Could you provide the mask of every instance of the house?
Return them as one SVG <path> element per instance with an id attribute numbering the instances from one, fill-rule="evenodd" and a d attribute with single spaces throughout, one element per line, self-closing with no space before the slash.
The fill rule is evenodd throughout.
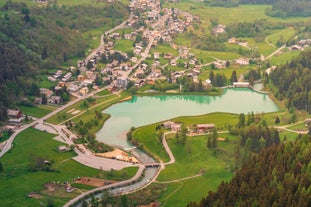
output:
<path id="1" fill-rule="evenodd" d="M 235 38 L 233 37 L 229 39 L 228 38 L 228 43 L 231 44 L 237 44 L 238 42 L 239 41 Z"/>
<path id="2" fill-rule="evenodd" d="M 235 62 L 240 65 L 249 65 L 249 59 L 243 58 L 239 58 L 238 60 L 237 58 Z"/>
<path id="3" fill-rule="evenodd" d="M 116 86 L 120 88 L 126 88 L 129 82 L 130 81 L 126 78 L 124 78 L 118 77 L 120 78 L 117 78 L 116 82 Z"/>
<path id="4" fill-rule="evenodd" d="M 250 86 L 249 82 L 233 82 L 233 87 L 238 88 L 245 88 Z"/>
<path id="5" fill-rule="evenodd" d="M 65 74 L 63 78 L 62 79 L 63 82 L 67 82 L 71 80 L 72 74 L 70 71 L 69 73 Z"/>
<path id="6" fill-rule="evenodd" d="M 304 120 L 304 123 L 306 127 L 310 126 L 311 124 L 311 118 L 308 118 Z"/>
<path id="7" fill-rule="evenodd" d="M 40 97 L 35 97 L 34 99 L 34 103 L 37 104 L 42 104 L 42 98 Z"/>
<path id="8" fill-rule="evenodd" d="M 172 124 L 170 129 L 172 130 L 170 131 L 177 131 L 175 132 L 181 131 L 182 124 L 180 123 L 175 123 L 173 124 Z"/>
<path id="9" fill-rule="evenodd" d="M 164 59 L 165 59 L 169 60 L 173 58 L 173 55 L 171 53 L 168 53 L 164 54 Z"/>
<path id="10" fill-rule="evenodd" d="M 76 92 L 80 89 L 79 85 L 73 84 L 71 84 L 68 88 L 69 91 L 72 92 Z"/>
<path id="11" fill-rule="evenodd" d="M 160 58 L 160 53 L 158 52 L 154 52 L 154 58 L 155 60 L 159 60 Z"/>
<path id="12" fill-rule="evenodd" d="M 83 81 L 85 79 L 84 75 L 81 74 L 77 76 L 77 80 L 79 81 Z"/>
<path id="13" fill-rule="evenodd" d="M 53 93 L 54 92 L 46 88 L 40 88 L 40 94 L 44 94 L 46 98 L 48 98 L 52 96 Z"/>
<path id="14" fill-rule="evenodd" d="M 215 68 L 219 69 L 223 69 L 226 68 L 226 61 L 216 61 L 215 63 L 214 61 Z"/>
<path id="15" fill-rule="evenodd" d="M 66 146 L 62 145 L 63 146 L 60 146 L 57 148 L 59 152 L 65 152 L 70 150 L 70 148 Z"/>
<path id="16" fill-rule="evenodd" d="M 132 57 L 131 60 L 131 62 L 136 63 L 137 63 L 138 59 L 137 57 Z"/>
<path id="17" fill-rule="evenodd" d="M 291 50 L 304 50 L 304 48 L 298 45 L 294 45 L 289 48 Z"/>
<path id="18" fill-rule="evenodd" d="M 9 123 L 12 125 L 18 125 L 22 124 L 22 123 L 24 119 L 22 112 L 23 111 L 18 110 L 14 110 L 10 109 L 7 112 L 7 114 L 9 119 Z"/>
<path id="19" fill-rule="evenodd" d="M 59 105 L 61 102 L 61 97 L 59 96 L 52 96 L 48 99 L 48 103 L 53 104 Z"/>
<path id="20" fill-rule="evenodd" d="M 166 129 L 171 129 L 171 126 L 175 124 L 175 122 L 169 121 L 165 122 L 161 125 Z"/>
<path id="21" fill-rule="evenodd" d="M 215 129 L 215 125 L 213 124 L 197 124 L 196 127 L 196 132 L 199 133 L 204 133 L 208 132 L 213 129 Z"/>
<path id="22" fill-rule="evenodd" d="M 9 118 L 18 118 L 22 117 L 23 113 L 22 115 L 22 111 L 18 110 L 9 109 L 8 111 L 7 109 L 7 114 Z"/>
<path id="23" fill-rule="evenodd" d="M 226 26 L 224 25 L 219 24 L 212 29 L 212 33 L 217 36 L 219 34 L 227 32 L 226 31 Z"/>
<path id="24" fill-rule="evenodd" d="M 209 79 L 207 79 L 206 81 L 205 79 L 205 84 L 209 85 L 213 82 Z"/>
<path id="25" fill-rule="evenodd" d="M 89 91 L 88 87 L 84 87 L 79 90 L 80 95 L 84 96 L 85 95 L 89 92 Z"/>
<path id="26" fill-rule="evenodd" d="M 132 35 L 130 34 L 124 34 L 124 39 L 130 40 L 132 37 Z"/>

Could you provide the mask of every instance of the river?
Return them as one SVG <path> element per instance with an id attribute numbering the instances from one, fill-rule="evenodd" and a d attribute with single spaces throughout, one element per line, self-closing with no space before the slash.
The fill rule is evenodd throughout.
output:
<path id="1" fill-rule="evenodd" d="M 131 127 L 139 127 L 145 125 L 170 119 L 181 116 L 186 116 L 201 115 L 214 112 L 246 113 L 250 112 L 259 113 L 266 112 L 264 113 L 279 111 L 278 106 L 272 101 L 268 95 L 259 93 L 247 88 L 235 88 L 233 89 L 224 89 L 223 94 L 219 96 L 195 95 L 170 95 L 148 96 L 139 97 L 133 96 L 132 100 L 116 104 L 104 110 L 103 112 L 111 115 L 102 128 L 96 135 L 98 140 L 110 145 L 119 146 L 125 148 L 133 147 L 126 141 L 126 134 Z"/>

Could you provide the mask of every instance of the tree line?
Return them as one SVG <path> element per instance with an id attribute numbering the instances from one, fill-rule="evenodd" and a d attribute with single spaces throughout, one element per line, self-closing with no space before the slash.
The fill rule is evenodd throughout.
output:
<path id="1" fill-rule="evenodd" d="M 247 163 L 245 163 L 241 169 L 237 171 L 232 180 L 228 182 L 222 182 L 216 192 L 209 192 L 208 196 L 204 198 L 198 203 L 193 202 L 188 204 L 187 207 L 243 206 L 299 206 L 304 207 L 311 206 L 311 202 L 310 198 L 311 192 L 311 153 L 310 149 L 311 145 L 311 137 L 308 135 L 303 135 L 294 142 L 288 142 L 277 145 L 272 145 L 271 147 L 264 149 L 258 154 L 252 156 Z"/>
<path id="2" fill-rule="evenodd" d="M 277 68 L 271 72 L 269 76 L 266 76 L 265 80 L 266 84 L 270 85 L 274 93 L 275 97 L 281 100 L 286 99 L 288 108 L 296 108 L 300 110 L 305 110 L 311 114 L 311 61 L 310 63 L 311 55 L 311 51 L 309 50 L 304 52 L 303 52 L 296 58 L 284 65 Z"/>

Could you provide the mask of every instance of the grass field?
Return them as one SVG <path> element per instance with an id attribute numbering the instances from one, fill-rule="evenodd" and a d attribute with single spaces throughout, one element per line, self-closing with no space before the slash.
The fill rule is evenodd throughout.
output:
<path id="1" fill-rule="evenodd" d="M 224 69 L 218 70 L 219 69 L 211 70 L 215 73 L 213 74 L 224 74 L 227 79 L 230 79 L 232 72 L 235 70 L 237 74 L 237 78 L 238 77 L 242 74 L 248 73 L 246 72 L 252 67 L 250 66 L 242 66 L 240 67 L 232 67 Z M 209 76 L 211 69 L 207 69 L 203 71 L 202 72 L 199 76 L 199 79 L 205 80 L 209 78 Z"/>
<path id="2" fill-rule="evenodd" d="M 26 197 L 27 194 L 33 191 L 37 192 L 43 189 L 43 184 L 54 181 L 71 181 L 78 176 L 93 176 L 98 175 L 99 171 L 84 166 L 70 159 L 73 155 L 73 152 L 59 153 L 54 149 L 62 144 L 51 139 L 56 135 L 43 132 L 30 128 L 20 134 L 16 139 L 13 147 L 1 160 L 4 170 L 1 174 L 0 178 L 1 186 L 0 184 L 1 191 L 0 198 L 2 206 L 38 206 L 41 201 L 42 200 L 30 199 Z M 31 156 L 40 156 L 47 160 L 52 161 L 52 169 L 59 171 L 60 172 L 47 172 L 43 171 L 31 172 L 28 170 L 30 163 Z M 61 199 L 55 199 L 56 205 L 65 202 Z"/>
<path id="3" fill-rule="evenodd" d="M 39 76 L 38 86 L 41 88 L 49 88 L 54 86 L 57 84 L 54 82 L 50 82 L 52 81 L 48 80 L 48 76 L 46 75 L 39 75 L 38 78 Z M 51 72 L 53 71 L 48 71 Z"/>
<path id="4" fill-rule="evenodd" d="M 19 106 L 19 108 L 23 113 L 24 114 L 38 118 L 40 118 L 48 114 L 54 110 L 56 109 L 56 107 L 47 105 L 40 105 L 36 106 Z"/>
<path id="5" fill-rule="evenodd" d="M 114 172 L 111 177 L 110 172 L 104 172 L 84 166 L 71 159 L 74 155 L 74 152 L 59 153 L 54 149 L 63 144 L 52 139 L 55 135 L 29 128 L 17 136 L 12 149 L 0 159 L 3 166 L 4 171 L 0 173 L 0 188 L 1 192 L 0 194 L 1 206 L 19 207 L 20 206 L 45 206 L 48 198 L 51 198 L 54 202 L 54 206 L 62 206 L 68 199 L 78 195 L 80 191 L 75 191 L 72 193 L 64 193 L 67 194 L 54 197 L 45 194 L 44 187 L 43 185 L 48 182 L 64 182 L 66 181 L 71 182 L 79 176 L 100 176 L 107 179 L 113 178 L 117 180 L 126 179 L 133 176 L 136 172 L 138 168 L 130 168 L 120 171 Z M 28 170 L 33 158 L 41 157 L 52 162 L 51 168 L 55 171 L 48 172 L 40 171 L 32 172 Z M 42 195 L 42 199 L 27 198 L 27 194 L 34 191 Z"/>
<path id="6" fill-rule="evenodd" d="M 88 129 L 89 132 L 91 133 L 95 133 L 100 130 L 100 129 L 104 123 L 105 120 L 109 118 L 109 115 L 105 114 L 103 114 L 103 118 L 102 119 L 98 119 L 95 112 L 98 111 L 102 112 L 101 111 L 106 108 L 129 96 L 130 95 L 126 92 L 120 94 L 120 96 L 116 95 L 108 95 L 107 97 L 103 97 L 95 100 L 97 100 L 97 102 L 93 106 L 88 108 L 86 112 L 80 115 L 72 120 L 75 124 L 76 123 L 80 122 L 80 120 L 84 122 L 84 123 L 89 122 L 96 119 L 100 122 L 99 123 L 97 126 L 93 126 Z"/>
<path id="7" fill-rule="evenodd" d="M 100 92 L 95 95 L 102 96 L 111 94 L 111 92 L 107 90 L 104 90 Z"/>
<path id="8" fill-rule="evenodd" d="M 203 63 L 207 63 L 215 61 L 216 59 L 227 60 L 233 60 L 241 57 L 242 56 L 236 53 L 222 52 L 211 51 L 207 51 L 195 49 L 191 49 L 191 52 L 195 54 L 195 55 L 200 61 L 202 58 L 203 62 Z"/>
<path id="9" fill-rule="evenodd" d="M 177 57 L 179 53 L 178 52 L 177 50 L 173 48 L 169 45 L 163 44 L 165 45 L 159 45 L 154 49 L 152 49 L 150 53 L 153 54 L 155 53 L 153 52 L 159 52 L 161 56 L 162 52 L 163 54 L 167 53 L 171 53 L 174 57 Z"/>
<path id="10" fill-rule="evenodd" d="M 298 22 L 307 20 L 307 18 L 299 17 L 293 17 L 284 19 L 278 18 L 270 17 L 265 14 L 265 10 L 272 6 L 268 5 L 241 5 L 238 7 L 229 8 L 219 7 L 212 7 L 206 6 L 203 2 L 183 1 L 178 3 L 163 3 L 163 7 L 173 8 L 178 8 L 184 11 L 187 11 L 192 14 L 199 15 L 201 21 L 204 27 L 207 28 L 210 26 L 210 19 L 218 19 L 219 23 L 225 25 L 236 22 L 252 22 L 258 19 L 266 19 L 273 22 Z"/>
<path id="11" fill-rule="evenodd" d="M 274 51 L 278 49 L 277 48 L 268 44 L 267 43 L 263 41 L 261 42 L 257 42 L 252 38 L 241 38 L 242 40 L 247 42 L 249 47 L 255 50 L 256 51 L 257 51 L 261 54 L 265 56 L 267 56 L 274 52 Z"/>
<path id="12" fill-rule="evenodd" d="M 295 29 L 290 27 L 291 28 L 288 28 L 281 30 L 275 32 L 267 37 L 266 40 L 270 43 L 276 46 L 278 41 L 286 41 L 293 37 L 294 36 L 296 32 Z"/>
<path id="13" fill-rule="evenodd" d="M 118 50 L 124 52 L 128 52 L 133 50 L 133 42 L 132 40 L 120 39 L 118 40 L 116 40 L 114 46 L 114 50 Z"/>
<path id="14" fill-rule="evenodd" d="M 81 111 L 78 113 L 80 113 L 87 110 L 87 108 L 91 107 L 104 101 L 108 101 L 117 98 L 117 96 L 112 94 L 104 97 L 103 98 L 95 99 L 95 101 L 90 103 L 87 103 L 87 105 L 83 104 L 84 103 L 88 101 L 86 100 L 84 100 L 77 103 L 69 107 L 64 110 L 53 116 L 47 120 L 46 121 L 53 124 L 58 124 L 64 121 L 73 117 L 74 115 L 68 111 L 74 110 L 75 111 Z"/>
<path id="15" fill-rule="evenodd" d="M 276 66 L 280 65 L 285 64 L 290 61 L 294 58 L 298 56 L 301 52 L 302 51 L 286 51 L 282 54 L 273 56 L 269 61 L 271 65 L 275 65 Z"/>
<path id="16" fill-rule="evenodd" d="M 163 160 L 165 162 L 169 161 L 169 158 L 162 144 L 159 139 L 155 133 L 155 129 L 157 125 L 158 124 L 153 124 L 143 127 L 141 127 L 135 130 L 133 135 L 133 139 L 137 141 L 141 144 L 143 145 L 143 149 L 149 154 L 155 155 L 156 158 L 159 159 Z"/>
<path id="17" fill-rule="evenodd" d="M 158 178 L 159 181 L 170 181 L 191 176 L 198 174 L 202 169 L 206 172 L 201 176 L 187 180 L 176 182 L 180 185 L 170 184 L 168 189 L 172 188 L 173 193 L 170 190 L 166 191 L 161 200 L 165 205 L 162 206 L 171 206 L 174 204 L 178 206 L 186 206 L 187 203 L 191 201 L 199 201 L 202 197 L 207 195 L 208 191 L 215 191 L 218 185 L 223 181 L 230 180 L 233 174 L 231 171 L 231 163 L 233 163 L 233 153 L 237 137 L 230 137 L 228 142 L 218 142 L 218 150 L 216 153 L 206 147 L 207 135 L 192 137 L 188 137 L 185 146 L 182 146 L 176 142 L 176 138 L 170 139 L 169 144 L 176 160 L 174 164 L 166 166 L 165 170 L 161 172 Z M 219 134 L 219 137 L 223 136 L 228 137 L 228 134 Z M 177 188 L 178 190 L 174 192 Z"/>

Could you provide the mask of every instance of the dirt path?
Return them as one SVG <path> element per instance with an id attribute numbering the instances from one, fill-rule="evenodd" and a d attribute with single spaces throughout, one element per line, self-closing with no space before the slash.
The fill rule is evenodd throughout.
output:
<path id="1" fill-rule="evenodd" d="M 165 184 L 174 183 L 186 180 L 192 179 L 203 175 L 203 173 L 200 173 L 195 175 L 182 178 L 169 181 L 154 181 L 157 183 Z"/>
<path id="2" fill-rule="evenodd" d="M 170 161 L 163 164 L 166 165 L 167 165 L 175 163 L 175 158 L 171 150 L 168 145 L 167 141 L 166 140 L 166 136 L 169 134 L 176 133 L 174 132 L 168 132 L 164 133 L 164 134 L 162 138 L 162 143 L 166 151 L 170 158 Z"/>

